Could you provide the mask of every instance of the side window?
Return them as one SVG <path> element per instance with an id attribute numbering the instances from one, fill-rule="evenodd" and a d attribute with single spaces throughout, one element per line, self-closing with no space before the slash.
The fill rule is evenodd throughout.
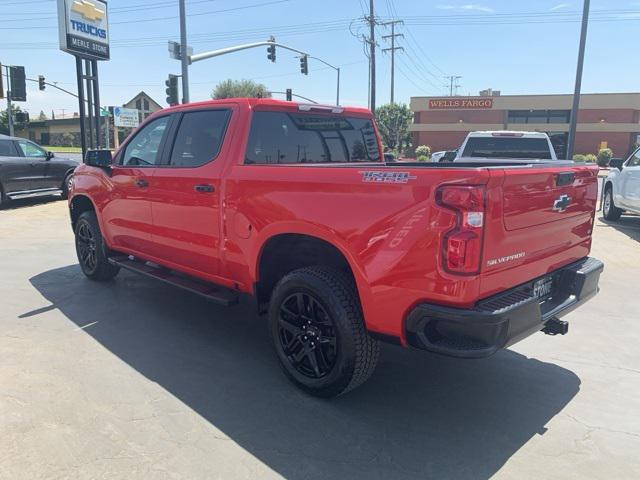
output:
<path id="1" fill-rule="evenodd" d="M 165 116 L 152 121 L 140 130 L 130 142 L 128 143 L 120 161 L 120 165 L 127 166 L 152 166 L 160 163 L 161 157 L 159 150 L 163 138 L 169 122 L 169 116 Z"/>
<path id="2" fill-rule="evenodd" d="M 640 149 L 639 149 L 632 155 L 627 163 L 627 167 L 635 167 L 640 166 Z"/>
<path id="3" fill-rule="evenodd" d="M 18 152 L 16 151 L 12 140 L 0 140 L 0 157 L 18 156 Z"/>
<path id="4" fill-rule="evenodd" d="M 378 162 L 381 158 L 377 138 L 371 120 L 364 118 L 298 113 L 266 112 L 254 112 L 250 135 L 245 158 L 245 164 L 331 163 Z"/>
<path id="5" fill-rule="evenodd" d="M 178 167 L 197 167 L 205 164 L 217 157 L 223 140 L 230 115 L 230 110 L 209 110 L 184 113 L 177 132 L 170 159 L 170 165 Z"/>
<path id="6" fill-rule="evenodd" d="M 41 148 L 33 143 L 29 141 L 23 140 L 25 141 L 18 141 L 18 144 L 24 156 L 32 158 L 35 157 L 46 157 L 46 152 Z"/>

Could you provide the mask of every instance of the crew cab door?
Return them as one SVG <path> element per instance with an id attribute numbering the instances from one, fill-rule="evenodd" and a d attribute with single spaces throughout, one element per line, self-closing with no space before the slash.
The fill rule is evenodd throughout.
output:
<path id="1" fill-rule="evenodd" d="M 171 115 L 154 118 L 131 136 L 122 147 L 114 160 L 109 180 L 111 185 L 107 202 L 102 211 L 103 229 L 111 247 L 134 255 L 138 254 L 144 258 L 151 244 L 152 218 L 149 186 L 154 172 L 162 159 L 162 151 L 172 119 Z"/>
<path id="2" fill-rule="evenodd" d="M 628 160 L 620 173 L 620 190 L 621 198 L 619 202 L 620 206 L 625 206 L 636 211 L 640 211 L 640 149 L 635 151 Z"/>
<path id="3" fill-rule="evenodd" d="M 229 147 L 229 139 L 225 140 L 228 125 L 232 116 L 232 106 L 216 105 L 215 109 L 190 109 L 176 114 L 175 123 L 165 149 L 163 165 L 155 170 L 150 192 L 153 225 L 151 254 L 165 265 L 188 273 L 215 281 L 221 270 L 220 247 L 221 202 L 220 179 Z"/>
<path id="4" fill-rule="evenodd" d="M 60 185 L 53 185 L 51 181 L 47 178 L 48 160 L 47 152 L 32 142 L 27 140 L 16 140 L 19 152 L 23 156 L 22 182 L 22 186 L 21 190 L 36 190 L 50 188 L 56 188 Z"/>

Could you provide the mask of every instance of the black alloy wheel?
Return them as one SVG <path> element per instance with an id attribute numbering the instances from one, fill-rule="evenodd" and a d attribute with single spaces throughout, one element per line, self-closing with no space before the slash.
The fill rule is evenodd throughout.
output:
<path id="1" fill-rule="evenodd" d="M 84 222 L 77 227 L 76 241 L 78 256 L 80 262 L 83 268 L 86 272 L 95 272 L 98 263 L 97 254 L 97 245 L 95 236 L 89 224 Z"/>
<path id="2" fill-rule="evenodd" d="M 327 376 L 335 366 L 337 354 L 337 343 L 335 325 L 318 299 L 309 293 L 298 292 L 289 296 L 281 303 L 278 320 L 280 344 L 289 362 L 301 374 L 311 378 L 318 379 Z"/>

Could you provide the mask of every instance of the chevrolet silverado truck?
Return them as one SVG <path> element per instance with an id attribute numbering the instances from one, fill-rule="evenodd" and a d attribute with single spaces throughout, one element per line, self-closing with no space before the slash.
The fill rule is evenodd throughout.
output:
<path id="1" fill-rule="evenodd" d="M 485 161 L 481 163 L 384 163 L 380 138 L 370 110 L 302 104 L 265 99 L 228 99 L 176 106 L 152 114 L 113 155 L 107 150 L 90 151 L 76 171 L 68 205 L 80 267 L 90 280 L 109 281 L 124 268 L 194 292 L 214 302 L 230 306 L 243 294 L 254 296 L 258 311 L 266 315 L 277 356 L 288 379 L 308 393 L 323 397 L 340 395 L 362 384 L 374 371 L 381 341 L 462 358 L 486 357 L 540 330 L 552 334 L 566 334 L 567 323 L 558 319 L 596 294 L 603 263 L 589 256 L 597 192 L 597 167 L 558 161 L 530 164 Z"/>

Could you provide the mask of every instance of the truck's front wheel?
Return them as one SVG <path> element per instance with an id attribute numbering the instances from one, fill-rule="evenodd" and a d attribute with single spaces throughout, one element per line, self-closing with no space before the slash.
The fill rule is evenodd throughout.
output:
<path id="1" fill-rule="evenodd" d="M 604 195 L 603 210 L 603 215 L 606 220 L 613 221 L 617 221 L 621 217 L 622 211 L 621 209 L 615 206 L 613 198 L 613 189 L 611 185 L 607 185 L 605 189 Z"/>
<path id="2" fill-rule="evenodd" d="M 103 281 L 110 280 L 118 274 L 120 268 L 109 263 L 107 255 L 107 249 L 102 236 L 96 215 L 93 211 L 86 211 L 81 214 L 76 222 L 75 231 L 75 240 L 77 256 L 83 273 L 89 278 L 93 280 Z"/>
<path id="3" fill-rule="evenodd" d="M 270 330 L 281 365 L 287 377 L 300 388 L 313 395 L 321 397 L 332 397 L 345 393 L 365 382 L 374 371 L 379 354 L 379 343 L 369 336 L 365 328 L 355 285 L 348 275 L 337 269 L 321 266 L 314 266 L 293 271 L 285 276 L 277 285 L 272 296 L 269 311 Z"/>

